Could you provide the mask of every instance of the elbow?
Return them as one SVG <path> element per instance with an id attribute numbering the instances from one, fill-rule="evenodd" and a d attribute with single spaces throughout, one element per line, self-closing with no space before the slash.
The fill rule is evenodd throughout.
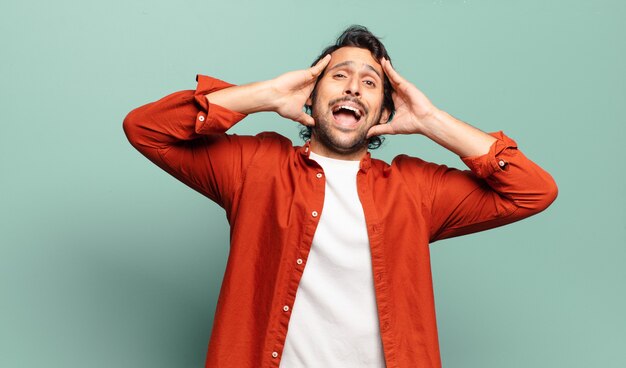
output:
<path id="1" fill-rule="evenodd" d="M 122 124 L 123 130 L 126 136 L 132 144 L 132 139 L 135 135 L 137 128 L 137 122 L 135 110 L 134 110 L 129 113 L 128 113 L 124 119 Z"/>
<path id="2" fill-rule="evenodd" d="M 540 212 L 546 209 L 555 201 L 558 196 L 558 187 L 556 183 L 550 175 L 548 179 L 543 186 L 543 189 L 540 194 L 536 204 L 536 212 Z"/>
<path id="3" fill-rule="evenodd" d="M 128 140 L 132 146 L 137 147 L 141 145 L 142 135 L 142 122 L 144 118 L 138 109 L 134 109 L 126 115 L 124 119 L 122 124 L 123 130 Z"/>
<path id="4" fill-rule="evenodd" d="M 551 203 L 555 201 L 558 195 L 558 187 L 553 178 L 551 181 L 550 190 L 548 194 L 550 201 L 549 203 Z"/>

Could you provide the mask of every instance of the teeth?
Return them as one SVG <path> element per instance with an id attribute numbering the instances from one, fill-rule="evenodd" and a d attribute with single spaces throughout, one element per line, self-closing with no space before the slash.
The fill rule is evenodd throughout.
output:
<path id="1" fill-rule="evenodd" d="M 339 109 L 343 108 L 354 112 L 357 118 L 360 118 L 360 114 L 359 110 L 351 106 L 344 105 L 340 105 L 342 106 L 339 106 Z"/>

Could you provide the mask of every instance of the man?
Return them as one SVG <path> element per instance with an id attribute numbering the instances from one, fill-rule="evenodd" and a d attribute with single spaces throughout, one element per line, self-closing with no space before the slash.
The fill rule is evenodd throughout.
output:
<path id="1" fill-rule="evenodd" d="M 199 74 L 195 91 L 180 91 L 130 112 L 123 125 L 131 144 L 157 165 L 224 208 L 231 228 L 230 253 L 218 303 L 205 367 L 440 367 L 428 243 L 511 223 L 544 210 L 557 196 L 557 188 L 551 176 L 524 156 L 503 132 L 487 134 L 436 108 L 427 97 L 394 70 L 383 44 L 364 27 L 352 26 L 307 69 L 286 73 L 272 80 L 237 86 Z M 371 158 L 368 149 L 383 134 L 418 134 L 426 136 L 461 157 L 471 170 L 462 171 L 400 154 L 389 164 Z M 226 131 L 247 115 L 259 111 L 271 111 L 307 126 L 311 138 L 300 148 L 286 138 L 271 132 L 250 136 L 227 135 Z"/>

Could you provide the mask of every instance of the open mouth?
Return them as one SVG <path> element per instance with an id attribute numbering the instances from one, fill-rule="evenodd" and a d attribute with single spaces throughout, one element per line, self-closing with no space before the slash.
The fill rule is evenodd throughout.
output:
<path id="1" fill-rule="evenodd" d="M 363 113 L 361 109 L 353 104 L 340 103 L 333 107 L 332 112 L 335 120 L 339 125 L 343 127 L 350 128 L 357 126 L 361 119 L 363 115 Z"/>

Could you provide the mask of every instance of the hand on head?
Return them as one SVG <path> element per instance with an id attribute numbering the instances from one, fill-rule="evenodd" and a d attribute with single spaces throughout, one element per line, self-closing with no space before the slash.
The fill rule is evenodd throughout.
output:
<path id="1" fill-rule="evenodd" d="M 315 125 L 315 120 L 302 109 L 312 92 L 319 76 L 331 60 L 330 53 L 320 60 L 313 66 L 307 69 L 292 71 L 279 76 L 271 81 L 274 106 L 273 110 L 283 117 L 293 120 L 307 126 L 311 126 Z"/>
<path id="2" fill-rule="evenodd" d="M 417 88 L 405 79 L 394 69 L 389 61 L 385 59 L 381 59 L 381 64 L 385 73 L 389 79 L 394 90 L 393 95 L 393 99 L 396 110 L 395 114 L 391 122 L 374 125 L 368 132 L 368 137 L 386 134 L 418 134 L 422 132 L 422 122 L 432 116 L 438 110 L 425 95 Z"/>

